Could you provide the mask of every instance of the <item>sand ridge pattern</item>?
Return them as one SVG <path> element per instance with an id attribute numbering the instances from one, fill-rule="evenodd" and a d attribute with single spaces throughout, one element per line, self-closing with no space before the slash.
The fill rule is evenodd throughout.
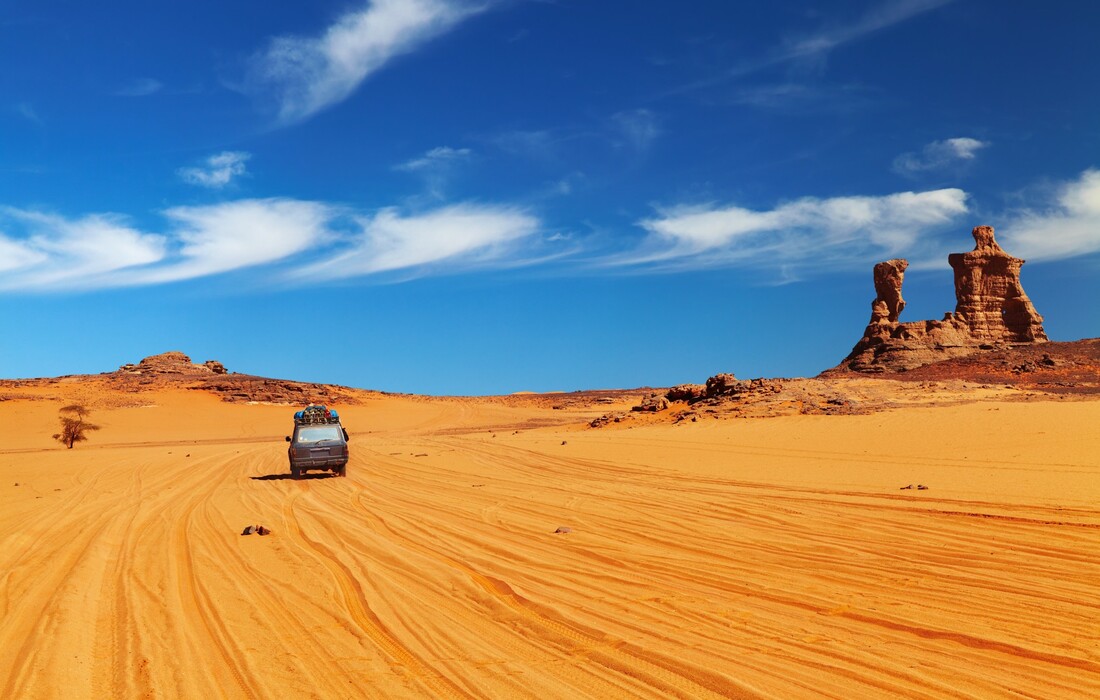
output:
<path id="1" fill-rule="evenodd" d="M 604 407 L 556 409 L 530 402 L 373 397 L 340 410 L 352 435 L 348 478 L 289 479 L 281 433 L 290 421 L 287 407 L 229 404 L 194 391 L 145 394 L 146 407 L 102 408 L 94 416 L 104 429 L 75 450 L 60 449 L 26 426 L 55 416 L 58 401 L 5 401 L 0 410 L 0 694 L 17 698 L 130 697 L 550 697 L 752 698 L 1009 697 L 1078 698 L 1100 694 L 1100 439 L 1098 402 L 976 403 L 848 416 L 797 416 L 604 430 L 583 428 Z M 241 527 L 262 522 L 273 535 L 241 537 Z M 983 426 L 965 437 L 958 425 Z M 919 481 L 929 490 L 901 490 Z"/>

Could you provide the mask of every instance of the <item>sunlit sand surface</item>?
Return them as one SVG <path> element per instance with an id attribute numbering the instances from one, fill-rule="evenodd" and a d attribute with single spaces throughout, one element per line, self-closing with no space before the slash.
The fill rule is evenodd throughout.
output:
<path id="1" fill-rule="evenodd" d="M 1085 698 L 1100 694 L 1100 401 L 987 402 L 895 410 L 859 416 L 796 416 L 594 430 L 585 421 L 608 408 L 555 410 L 522 400 L 437 400 L 376 396 L 340 409 L 353 439 L 348 478 L 289 479 L 285 450 L 291 407 L 227 404 L 199 392 L 165 390 L 139 397 L 151 406 L 95 409 L 91 419 L 104 427 L 71 451 L 53 443 L 58 401 L 0 401 L 0 698 L 582 697 Z M 273 529 L 268 537 L 240 535 L 252 523 Z M 78 397 L 95 404 L 94 387 Z"/>

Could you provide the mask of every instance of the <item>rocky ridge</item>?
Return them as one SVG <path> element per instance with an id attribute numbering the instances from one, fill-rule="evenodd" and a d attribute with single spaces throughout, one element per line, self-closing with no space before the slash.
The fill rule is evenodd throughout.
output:
<path id="1" fill-rule="evenodd" d="M 1041 392 L 1046 394 L 1093 396 L 1100 394 L 1100 339 L 1093 338 L 1069 342 L 1050 342 L 1035 344 L 1002 346 L 922 366 L 903 373 L 871 376 L 905 382 L 939 382 L 962 381 L 1010 387 L 1020 390 Z"/>
<path id="2" fill-rule="evenodd" d="M 236 403 L 258 402 L 291 405 L 315 403 L 358 403 L 354 390 L 337 386 L 268 378 L 229 372 L 220 361 L 208 360 L 201 364 L 193 363 L 190 357 L 180 351 L 171 351 L 147 357 L 135 364 L 124 364 L 117 371 L 104 375 L 110 385 L 125 392 L 134 393 L 171 386 L 214 393 L 227 402 Z"/>

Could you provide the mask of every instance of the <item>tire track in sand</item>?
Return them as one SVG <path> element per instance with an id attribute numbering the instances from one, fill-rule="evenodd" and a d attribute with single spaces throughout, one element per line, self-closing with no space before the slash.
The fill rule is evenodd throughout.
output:
<path id="1" fill-rule="evenodd" d="M 468 698 L 473 697 L 448 678 L 437 672 L 406 648 L 391 634 L 366 601 L 366 596 L 360 583 L 352 571 L 336 557 L 333 551 L 321 543 L 311 539 L 302 532 L 294 512 L 294 504 L 304 490 L 295 491 L 283 507 L 284 519 L 288 534 L 328 570 L 339 587 L 346 609 L 354 621 L 373 643 L 398 663 L 405 666 L 413 672 L 412 679 L 429 687 L 433 697 Z"/>
<path id="2" fill-rule="evenodd" d="M 227 639 L 231 639 L 219 617 L 211 612 L 213 606 L 196 575 L 191 545 L 190 528 L 192 517 L 198 508 L 207 504 L 210 498 L 221 484 L 220 479 L 208 478 L 205 482 L 213 485 L 199 493 L 194 494 L 176 521 L 175 542 L 177 549 L 174 559 L 178 567 L 177 588 L 181 604 L 190 617 L 200 621 L 204 633 L 222 660 L 224 667 L 232 677 L 244 697 L 257 698 L 252 689 L 258 685 L 246 669 L 239 668 L 233 657 L 239 655 L 239 650 L 229 650 Z M 214 464 L 215 468 L 221 469 L 234 458 L 227 456 Z"/>
<path id="3" fill-rule="evenodd" d="M 588 658 L 613 671 L 638 680 L 673 697 L 694 698 L 712 697 L 749 699 L 759 697 L 748 689 L 735 685 L 732 680 L 683 663 L 655 652 L 645 650 L 624 641 L 614 641 L 594 630 L 583 629 L 576 624 L 557 618 L 533 602 L 520 595 L 506 582 L 481 573 L 467 565 L 419 542 L 401 535 L 363 503 L 361 490 L 354 497 L 356 503 L 380 528 L 407 547 L 463 573 L 478 586 L 517 615 L 538 627 L 587 651 Z"/>

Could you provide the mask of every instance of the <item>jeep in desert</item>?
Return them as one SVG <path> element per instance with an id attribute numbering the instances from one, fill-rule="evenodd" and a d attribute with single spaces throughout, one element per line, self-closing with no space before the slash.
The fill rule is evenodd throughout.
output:
<path id="1" fill-rule="evenodd" d="M 294 414 L 294 427 L 293 434 L 284 438 L 289 442 L 288 457 L 292 476 L 297 479 L 310 470 L 329 471 L 338 476 L 346 476 L 346 466 L 349 459 L 348 434 L 341 424 L 337 412 L 322 405 L 312 405 Z"/>

